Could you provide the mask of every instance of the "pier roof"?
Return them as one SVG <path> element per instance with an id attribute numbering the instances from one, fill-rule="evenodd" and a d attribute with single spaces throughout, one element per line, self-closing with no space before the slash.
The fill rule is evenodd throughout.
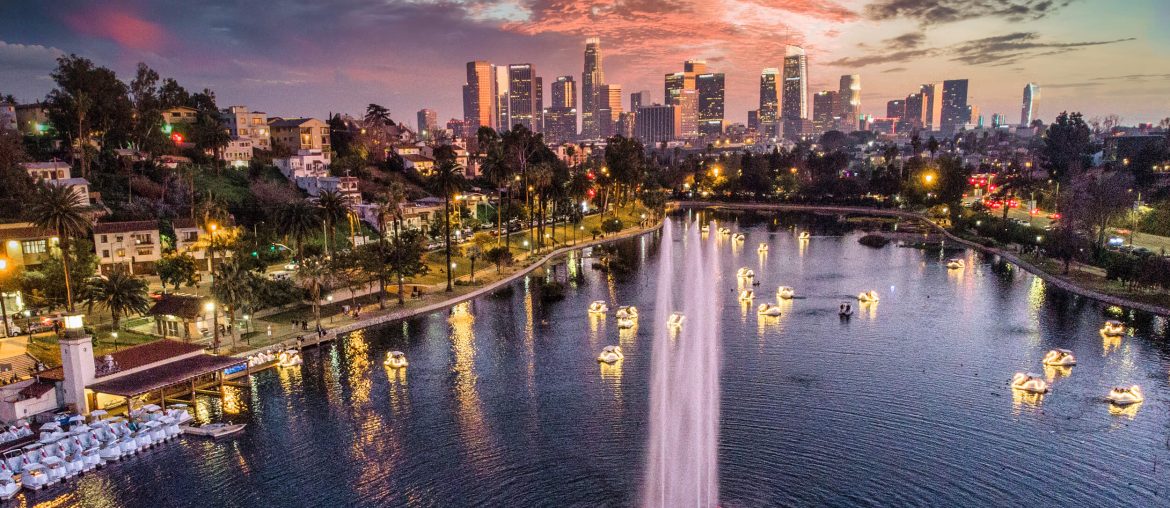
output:
<path id="1" fill-rule="evenodd" d="M 94 392 L 127 397 L 136 396 L 170 386 L 177 385 L 202 376 L 214 373 L 220 370 L 246 362 L 246 359 L 204 354 L 176 361 L 116 378 L 92 384 L 86 387 Z"/>

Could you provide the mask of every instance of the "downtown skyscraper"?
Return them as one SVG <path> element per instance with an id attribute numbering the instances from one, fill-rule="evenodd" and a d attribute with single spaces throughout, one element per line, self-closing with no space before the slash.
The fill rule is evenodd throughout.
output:
<path id="1" fill-rule="evenodd" d="M 561 143 L 575 140 L 577 136 L 577 96 L 576 85 L 573 76 L 559 76 L 550 85 L 550 106 L 544 110 L 544 130 L 546 142 Z"/>
<path id="2" fill-rule="evenodd" d="M 497 128 L 496 101 L 497 91 L 495 75 L 497 70 L 491 63 L 484 61 L 473 61 L 466 64 L 466 82 L 463 87 L 464 132 L 455 134 L 467 137 L 473 137 L 480 127 Z"/>
<path id="3" fill-rule="evenodd" d="M 603 55 L 599 38 L 587 38 L 584 56 L 584 70 L 581 83 L 581 114 L 582 120 L 581 137 L 587 139 L 598 139 L 601 135 L 598 120 L 598 97 L 599 87 L 605 83 L 603 68 Z"/>
<path id="4" fill-rule="evenodd" d="M 509 126 L 521 125 L 534 132 L 538 131 L 540 127 L 539 123 L 540 113 L 538 98 L 540 93 L 535 68 L 532 64 L 512 64 L 508 66 L 509 74 Z"/>
<path id="5" fill-rule="evenodd" d="M 804 49 L 798 46 L 788 45 L 786 49 L 786 55 L 784 59 L 783 72 L 781 115 L 784 127 L 782 132 L 787 139 L 796 139 L 810 129 L 808 101 L 808 72 L 807 57 Z"/>
<path id="6" fill-rule="evenodd" d="M 779 135 L 778 127 L 780 99 L 780 71 L 776 68 L 766 68 L 761 71 L 759 101 L 759 107 L 756 114 L 756 121 L 761 134 L 774 137 Z"/>
<path id="7" fill-rule="evenodd" d="M 698 94 L 698 117 L 699 125 L 698 130 L 701 135 L 715 135 L 722 134 L 725 110 L 724 106 L 725 100 L 725 78 L 723 73 L 704 73 L 696 76 L 696 87 Z"/>
<path id="8" fill-rule="evenodd" d="M 861 80 L 860 75 L 854 74 L 841 76 L 839 88 L 840 112 L 839 129 L 847 133 L 858 130 L 859 126 L 859 119 L 861 112 Z"/>
<path id="9" fill-rule="evenodd" d="M 600 138 L 607 138 L 617 133 L 618 123 L 622 113 L 622 93 L 620 84 L 603 84 L 597 88 L 597 97 L 596 101 L 597 111 L 596 117 Z"/>
<path id="10" fill-rule="evenodd" d="M 1029 126 L 1033 121 L 1037 119 L 1040 96 L 1040 88 L 1038 84 L 1032 83 L 1027 83 L 1024 88 L 1023 93 L 1020 126 Z"/>
<path id="11" fill-rule="evenodd" d="M 955 132 L 972 121 L 972 109 L 968 104 L 968 80 L 964 79 L 944 81 L 942 90 L 941 121 L 941 131 L 948 134 Z"/>

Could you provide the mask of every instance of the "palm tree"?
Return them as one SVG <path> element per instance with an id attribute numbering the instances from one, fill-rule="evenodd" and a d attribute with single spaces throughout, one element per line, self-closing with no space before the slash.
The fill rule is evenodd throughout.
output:
<path id="1" fill-rule="evenodd" d="M 335 227 L 338 222 L 346 217 L 349 211 L 347 204 L 343 196 L 339 192 L 330 190 L 319 192 L 318 199 L 318 212 L 325 226 L 325 236 L 326 253 L 328 256 L 330 243 L 330 235 L 333 235 L 333 244 L 335 244 Z"/>
<path id="2" fill-rule="evenodd" d="M 529 174 L 530 187 L 536 194 L 530 207 L 536 210 L 535 215 L 530 210 L 530 216 L 537 221 L 529 227 L 535 227 L 537 238 L 532 239 L 538 250 L 544 247 L 544 227 L 548 187 L 552 184 L 553 176 L 553 171 L 548 162 L 542 162 L 533 166 Z"/>
<path id="3" fill-rule="evenodd" d="M 394 122 L 391 118 L 390 111 L 386 108 L 380 105 L 371 103 L 367 107 L 366 113 L 364 119 L 367 124 L 374 125 L 393 126 Z"/>
<path id="4" fill-rule="evenodd" d="M 465 256 L 470 260 L 470 283 L 474 286 L 475 266 L 476 260 L 483 255 L 483 250 L 479 244 L 472 244 L 465 249 Z"/>
<path id="5" fill-rule="evenodd" d="M 95 306 L 100 305 L 106 308 L 110 312 L 114 330 L 118 329 L 121 317 L 133 313 L 144 314 L 149 308 L 148 285 L 144 279 L 134 277 L 122 271 L 113 271 L 106 278 L 94 277 L 83 287 L 84 299 L 87 305 L 88 312 L 92 313 Z"/>
<path id="6" fill-rule="evenodd" d="M 305 239 L 318 227 L 317 208 L 302 200 L 297 200 L 286 204 L 278 210 L 275 217 L 278 228 L 295 242 L 298 261 L 304 258 L 303 246 Z"/>
<path id="7" fill-rule="evenodd" d="M 451 249 L 451 240 L 450 207 L 452 195 L 459 190 L 463 180 L 464 168 L 451 158 L 446 158 L 435 167 L 431 178 L 433 190 L 442 195 L 444 202 L 444 225 L 447 283 L 446 291 L 452 291 Z"/>
<path id="8" fill-rule="evenodd" d="M 211 287 L 211 292 L 219 305 L 223 307 L 228 317 L 228 322 L 233 325 L 230 329 L 231 345 L 234 350 L 239 330 L 234 326 L 237 311 L 249 308 L 253 305 L 255 297 L 254 291 L 257 281 L 257 275 L 244 266 L 240 259 L 233 257 L 219 266 L 215 273 Z M 219 344 L 214 344 L 214 348 L 218 349 Z"/>
<path id="9" fill-rule="evenodd" d="M 330 285 L 332 278 L 332 268 L 319 257 L 310 257 L 301 261 L 297 268 L 295 275 L 300 286 L 309 292 L 313 311 L 317 327 L 320 328 L 321 321 L 320 314 L 320 305 L 321 293 Z"/>
<path id="10" fill-rule="evenodd" d="M 44 184 L 37 191 L 33 202 L 29 204 L 28 212 L 30 221 L 40 228 L 53 231 L 59 239 L 59 249 L 61 253 L 66 293 L 66 307 L 71 313 L 74 309 L 69 268 L 68 243 L 70 238 L 81 234 L 89 225 L 89 221 L 83 214 L 84 206 L 81 195 L 71 187 Z"/>

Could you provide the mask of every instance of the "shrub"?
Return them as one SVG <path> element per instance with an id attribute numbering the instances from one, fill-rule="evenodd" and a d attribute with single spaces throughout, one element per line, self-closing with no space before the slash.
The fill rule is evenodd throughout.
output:
<path id="1" fill-rule="evenodd" d="M 886 246 L 891 240 L 884 236 L 876 234 L 867 234 L 859 239 L 859 243 L 865 246 L 875 248 L 881 248 Z"/>

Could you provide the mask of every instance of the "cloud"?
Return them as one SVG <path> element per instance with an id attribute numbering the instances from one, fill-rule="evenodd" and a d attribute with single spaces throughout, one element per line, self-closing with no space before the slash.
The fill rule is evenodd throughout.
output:
<path id="1" fill-rule="evenodd" d="M 165 29 L 159 24 L 146 20 L 138 14 L 125 10 L 116 10 L 110 7 L 101 7 L 97 8 L 85 9 L 63 16 L 65 23 L 75 31 L 86 35 L 110 39 L 127 49 L 156 53 L 163 49 L 169 38 Z"/>
<path id="2" fill-rule="evenodd" d="M 882 71 L 880 72 L 885 73 L 892 73 L 901 72 L 907 70 L 905 67 L 892 67 L 894 68 L 889 68 Z"/>
<path id="3" fill-rule="evenodd" d="M 65 54 L 61 49 L 39 45 L 32 45 L 8 43 L 0 40 L 0 67 L 9 71 L 47 71 L 54 68 L 56 58 Z"/>
<path id="4" fill-rule="evenodd" d="M 910 32 L 896 37 L 884 40 L 883 43 L 887 49 L 911 49 L 918 48 L 925 40 L 925 34 L 921 32 Z"/>
<path id="5" fill-rule="evenodd" d="M 1037 32 L 1017 32 L 1013 33 L 973 40 L 962 43 L 950 48 L 951 60 L 971 65 L 991 64 L 996 65 L 1007 65 L 1025 57 L 1035 57 L 1057 55 L 1088 47 L 1105 45 L 1136 40 L 1132 38 L 1128 38 L 1104 41 L 1067 42 L 1043 42 Z"/>
<path id="6" fill-rule="evenodd" d="M 1136 81 L 1163 80 L 1170 79 L 1170 74 L 1128 74 L 1130 75 L 1114 76 L 1110 76 L 1094 78 L 1093 81 L 1111 81 L 1115 80 Z"/>
<path id="7" fill-rule="evenodd" d="M 1072 3 L 1075 0 L 878 0 L 865 7 L 864 13 L 867 18 L 878 21 L 884 21 L 902 18 L 918 21 L 921 25 L 943 24 L 978 18 L 993 17 L 1015 22 L 1038 19 L 1047 16 Z"/>
<path id="8" fill-rule="evenodd" d="M 916 49 L 890 52 L 885 50 L 856 57 L 845 57 L 826 63 L 830 66 L 857 67 L 886 63 L 905 63 L 917 58 L 933 56 L 939 53 L 939 49 L 925 48 L 923 49 Z"/>

